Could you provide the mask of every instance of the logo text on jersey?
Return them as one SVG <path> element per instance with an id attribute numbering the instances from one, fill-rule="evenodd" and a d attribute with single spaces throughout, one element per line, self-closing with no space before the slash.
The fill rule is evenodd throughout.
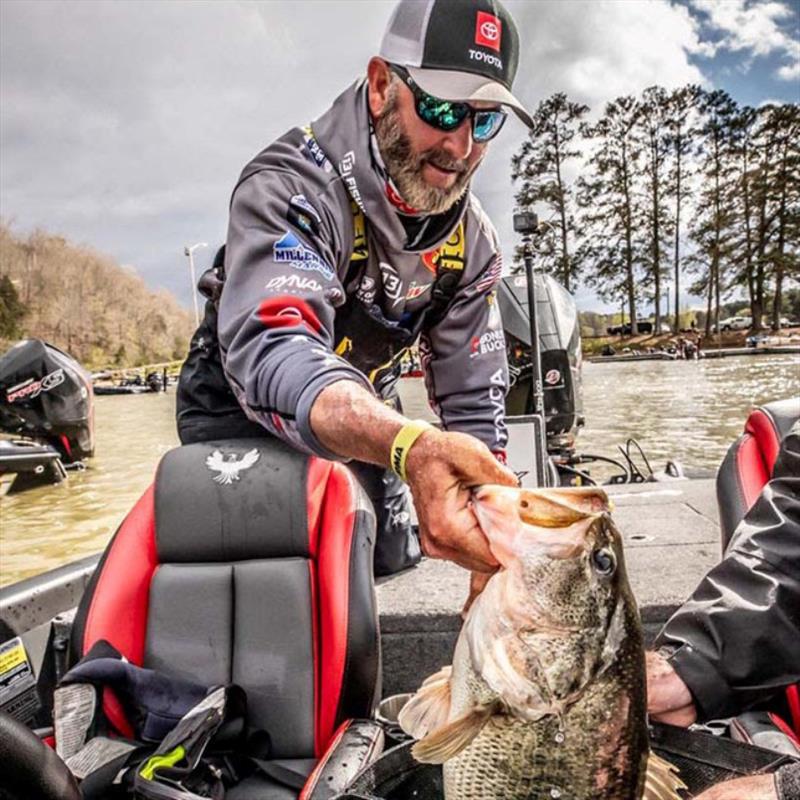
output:
<path id="1" fill-rule="evenodd" d="M 347 151 L 339 163 L 339 173 L 344 181 L 351 196 L 361 210 L 365 211 L 363 200 L 355 178 L 353 174 L 353 170 L 355 163 L 355 156 L 354 151 Z"/>
<path id="2" fill-rule="evenodd" d="M 504 335 L 502 329 L 498 330 L 489 330 L 480 336 L 476 336 L 471 339 L 470 346 L 470 358 L 478 357 L 487 353 L 504 350 L 505 346 Z"/>
<path id="3" fill-rule="evenodd" d="M 319 272 L 327 280 L 333 279 L 334 273 L 330 266 L 322 259 L 320 255 L 300 241 L 292 232 L 287 230 L 284 234 L 275 244 L 273 250 L 273 258 L 276 263 L 286 264 L 295 269 Z"/>
<path id="4" fill-rule="evenodd" d="M 302 292 L 316 292 L 321 291 L 322 287 L 320 283 L 313 278 L 295 275 L 281 275 L 270 279 L 265 286 L 266 290 L 277 291 Z"/>
<path id="5" fill-rule="evenodd" d="M 380 262 L 380 269 L 382 277 L 383 286 L 383 290 L 385 297 L 392 301 L 392 306 L 397 305 L 404 297 L 402 292 L 403 288 L 403 283 L 396 271 L 392 266 L 384 262 Z"/>

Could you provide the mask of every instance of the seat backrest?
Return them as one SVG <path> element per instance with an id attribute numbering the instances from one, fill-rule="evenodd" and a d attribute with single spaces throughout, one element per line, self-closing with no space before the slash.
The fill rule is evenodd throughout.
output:
<path id="1" fill-rule="evenodd" d="M 321 755 L 339 724 L 346 718 L 373 716 L 380 685 L 379 635 L 372 572 L 374 514 L 357 482 L 343 465 L 303 456 L 274 439 L 239 439 L 188 445 L 168 452 L 159 466 L 154 484 L 139 500 L 111 541 L 83 598 L 73 629 L 73 652 L 81 656 L 99 639 L 106 639 L 133 663 L 209 685 L 235 683 L 247 691 L 249 723 L 270 733 L 274 757 L 307 758 Z M 106 697 L 105 711 L 116 723 L 119 713 L 112 697 Z"/>
<path id="2" fill-rule="evenodd" d="M 765 484 L 770 480 L 782 439 L 800 416 L 800 398 L 777 401 L 753 409 L 746 422 L 744 432 L 731 446 L 721 464 L 717 476 L 717 498 L 720 516 L 723 550 L 727 545 L 734 531 L 758 497 Z"/>

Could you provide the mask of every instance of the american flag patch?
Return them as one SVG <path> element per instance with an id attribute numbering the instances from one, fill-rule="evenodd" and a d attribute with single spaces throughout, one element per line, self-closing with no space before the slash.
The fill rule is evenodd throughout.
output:
<path id="1" fill-rule="evenodd" d="M 502 255 L 498 253 L 488 267 L 480 277 L 474 286 L 475 292 L 483 292 L 495 286 L 498 282 L 502 273 Z"/>

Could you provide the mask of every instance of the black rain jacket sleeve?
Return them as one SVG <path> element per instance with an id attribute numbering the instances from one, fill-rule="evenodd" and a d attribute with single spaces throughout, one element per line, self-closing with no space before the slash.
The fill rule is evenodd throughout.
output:
<path id="1" fill-rule="evenodd" d="M 657 638 L 656 646 L 662 651 L 693 694 L 700 720 L 736 715 L 800 680 L 800 421 L 783 440 L 771 479 L 737 528 L 722 561 L 708 573 L 685 604 L 669 620 Z"/>

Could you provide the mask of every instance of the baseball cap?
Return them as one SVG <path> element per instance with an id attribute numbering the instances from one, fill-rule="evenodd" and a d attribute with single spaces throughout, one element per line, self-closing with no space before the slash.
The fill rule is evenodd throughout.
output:
<path id="1" fill-rule="evenodd" d="M 528 127 L 534 125 L 531 116 L 511 91 L 519 60 L 519 38 L 516 26 L 509 12 L 496 0 L 400 0 L 393 12 L 383 38 L 379 54 L 386 61 L 405 67 L 414 81 L 424 92 L 444 100 L 495 102 L 509 106 Z"/>

